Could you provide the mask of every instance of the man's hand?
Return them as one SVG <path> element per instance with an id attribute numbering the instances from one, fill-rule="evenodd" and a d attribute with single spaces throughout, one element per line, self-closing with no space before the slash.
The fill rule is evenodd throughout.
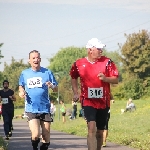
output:
<path id="1" fill-rule="evenodd" d="M 54 85 L 49 81 L 45 83 L 49 88 L 53 89 L 54 87 Z"/>
<path id="2" fill-rule="evenodd" d="M 13 97 L 13 96 L 9 96 L 9 97 L 12 101 Z"/>
<path id="3" fill-rule="evenodd" d="M 78 94 L 74 94 L 73 99 L 74 102 L 77 102 L 79 99 L 79 95 Z"/>
<path id="4" fill-rule="evenodd" d="M 11 99 L 14 97 L 10 96 L 8 97 Z"/>
<path id="5" fill-rule="evenodd" d="M 99 79 L 105 82 L 106 82 L 106 76 L 102 73 L 101 72 L 96 76 L 100 78 Z"/>
<path id="6" fill-rule="evenodd" d="M 16 99 L 14 95 L 8 97 L 13 101 L 17 100 Z"/>
<path id="7" fill-rule="evenodd" d="M 23 90 L 21 90 L 20 92 L 19 90 L 19 95 L 21 98 L 25 98 L 26 94 L 27 93 Z"/>

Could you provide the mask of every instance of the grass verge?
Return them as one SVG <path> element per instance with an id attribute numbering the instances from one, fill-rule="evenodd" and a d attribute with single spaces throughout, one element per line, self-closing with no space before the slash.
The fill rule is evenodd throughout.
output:
<path id="1" fill-rule="evenodd" d="M 1 136 L 0 138 L 0 150 L 7 150 L 7 147 L 8 143 L 4 141 L 4 140 Z"/>
<path id="2" fill-rule="evenodd" d="M 134 112 L 129 112 L 122 114 L 121 113 L 121 109 L 125 108 L 126 104 L 126 101 L 117 101 L 113 104 L 111 106 L 111 115 L 109 123 L 109 130 L 108 141 L 115 143 L 116 143 L 139 149 L 140 150 L 150 150 L 150 121 L 149 117 L 150 111 L 150 100 L 135 100 L 134 102 L 136 106 L 137 110 Z M 57 107 L 56 115 L 54 119 L 54 123 L 52 123 L 51 128 L 54 130 L 65 132 L 67 133 L 76 135 L 86 137 L 87 133 L 87 125 L 84 119 L 78 117 L 77 119 L 73 120 L 69 120 L 68 116 L 67 118 L 66 116 L 66 123 L 62 123 L 61 115 L 58 110 L 59 107 Z M 7 146 L 7 143 L 4 143 L 3 139 L 0 136 L 0 150 L 5 150 L 7 149 L 3 146 Z M 23 109 L 17 109 L 19 110 L 15 110 L 15 115 L 19 115 L 23 113 Z M 69 105 L 65 105 L 68 107 L 66 108 L 70 108 L 73 106 Z M 78 110 L 80 109 L 80 105 L 78 105 Z"/>
<path id="3" fill-rule="evenodd" d="M 134 112 L 127 112 L 123 114 L 121 114 L 121 109 L 125 108 L 126 104 L 126 101 L 117 101 L 113 104 L 111 106 L 111 117 L 109 123 L 109 130 L 108 141 L 119 144 L 126 145 L 130 147 L 136 148 L 140 150 L 150 150 L 150 121 L 149 117 L 150 111 L 150 100 L 135 100 L 134 102 L 137 108 L 138 109 Z M 67 116 L 67 120 L 65 124 L 63 124 L 61 120 L 59 122 L 58 115 L 56 115 L 54 122 L 51 126 L 52 129 L 62 131 L 68 133 L 86 137 L 87 133 L 87 126 L 85 120 L 81 118 L 77 118 L 76 120 L 69 120 Z M 71 105 L 67 105 L 68 108 Z"/>

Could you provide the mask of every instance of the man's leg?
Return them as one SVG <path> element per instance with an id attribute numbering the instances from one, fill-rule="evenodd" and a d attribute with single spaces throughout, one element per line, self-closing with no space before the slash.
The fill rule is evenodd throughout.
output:
<path id="1" fill-rule="evenodd" d="M 50 122 L 47 122 L 41 121 L 42 135 L 42 144 L 41 142 L 40 150 L 48 150 L 48 146 L 50 145 Z"/>
<path id="2" fill-rule="evenodd" d="M 72 119 L 75 119 L 75 110 L 73 108 L 72 113 Z"/>
<path id="3" fill-rule="evenodd" d="M 12 121 L 13 123 L 14 113 L 14 106 L 13 108 L 12 117 Z M 13 124 L 12 122 L 11 131 L 12 130 L 14 130 Z"/>
<path id="4" fill-rule="evenodd" d="M 84 111 L 85 119 L 87 122 L 88 131 L 87 140 L 88 150 L 97 150 L 96 135 L 96 129 L 97 131 L 96 124 L 96 117 L 97 109 L 94 108 L 90 106 L 84 106 Z"/>
<path id="5" fill-rule="evenodd" d="M 2 126 L 4 126 L 4 130 L 6 138 L 6 140 L 9 140 L 9 115 L 6 111 L 2 111 L 4 112 L 2 113 L 4 125 Z"/>
<path id="6" fill-rule="evenodd" d="M 102 145 L 103 143 L 102 147 L 106 147 L 106 141 L 108 134 L 108 130 L 104 130 L 103 135 L 103 141 Z"/>
<path id="7" fill-rule="evenodd" d="M 38 144 L 40 141 L 39 136 L 40 138 L 40 120 L 38 119 L 34 119 L 27 121 L 29 122 L 29 126 L 31 133 L 31 141 L 33 149 L 34 150 L 38 150 Z"/>
<path id="8" fill-rule="evenodd" d="M 12 135 L 12 125 L 13 127 L 12 122 L 14 114 L 12 107 L 9 112 L 9 137 L 13 136 Z"/>
<path id="9" fill-rule="evenodd" d="M 99 109 L 97 113 L 96 120 L 97 131 L 96 135 L 97 141 L 97 150 L 101 150 L 101 149 L 103 142 L 103 137 L 104 129 L 108 129 L 108 123 L 110 115 L 111 114 L 107 112 L 109 112 L 109 108 L 105 108 L 107 109 Z"/>
<path id="10" fill-rule="evenodd" d="M 77 116 L 77 109 L 75 109 L 75 114 L 74 112 L 75 116 L 75 120 Z"/>
<path id="11" fill-rule="evenodd" d="M 88 122 L 88 133 L 87 140 L 88 150 L 96 150 L 97 149 L 96 138 L 96 122 L 95 121 L 92 121 Z"/>
<path id="12" fill-rule="evenodd" d="M 105 130 L 97 130 L 96 134 L 97 144 L 97 150 L 101 150 L 102 145 L 103 141 L 103 131 Z"/>

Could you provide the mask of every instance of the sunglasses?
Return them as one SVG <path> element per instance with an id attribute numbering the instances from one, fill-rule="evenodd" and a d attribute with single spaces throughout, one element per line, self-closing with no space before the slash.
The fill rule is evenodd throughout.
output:
<path id="1" fill-rule="evenodd" d="M 103 51 L 101 48 L 97 48 L 97 50 L 102 51 Z"/>

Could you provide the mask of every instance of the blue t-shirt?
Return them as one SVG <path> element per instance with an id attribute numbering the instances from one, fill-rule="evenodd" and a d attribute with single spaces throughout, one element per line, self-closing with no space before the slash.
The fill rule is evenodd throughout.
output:
<path id="1" fill-rule="evenodd" d="M 50 81 L 53 85 L 57 85 L 57 83 L 53 74 L 51 71 L 45 68 L 41 67 L 39 71 L 34 71 L 30 68 L 23 71 L 22 72 L 19 79 L 19 85 L 24 87 L 25 91 L 26 91 L 25 106 L 25 112 L 38 113 L 50 113 L 50 101 L 49 96 L 48 87 L 46 84 L 46 82 Z"/>

